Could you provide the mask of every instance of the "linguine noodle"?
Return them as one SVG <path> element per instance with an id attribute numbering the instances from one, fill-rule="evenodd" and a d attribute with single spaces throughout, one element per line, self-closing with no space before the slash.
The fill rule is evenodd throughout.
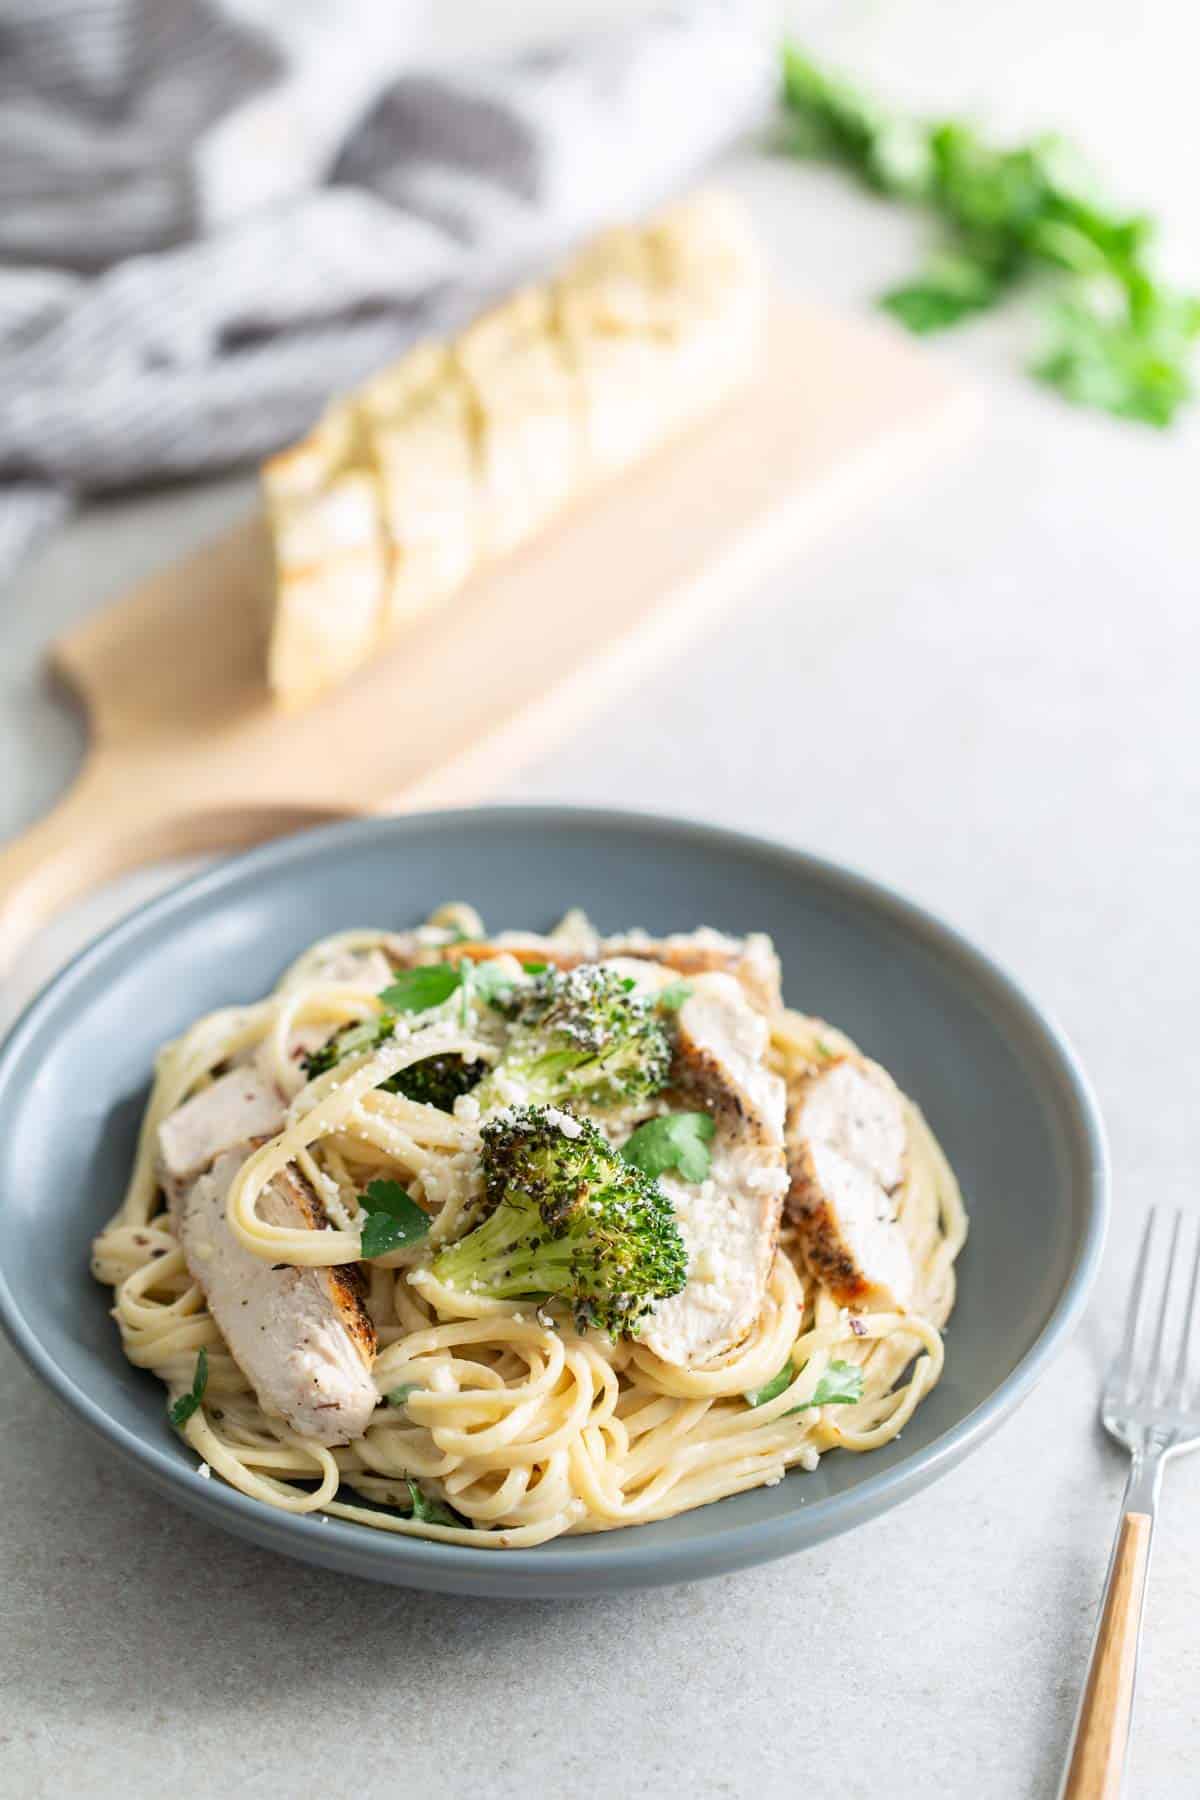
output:
<path id="1" fill-rule="evenodd" d="M 379 1529 L 455 1543 L 506 1548 L 661 1519 L 816 1465 L 826 1450 L 871 1451 L 896 1436 L 941 1375 L 942 1327 L 954 1303 L 954 1264 L 968 1227 L 956 1179 L 917 1106 L 905 1100 L 908 1157 L 897 1213 L 917 1277 L 911 1311 L 849 1313 L 808 1272 L 785 1222 L 758 1321 L 737 1346 L 699 1369 L 666 1365 L 641 1344 L 578 1331 L 562 1307 L 490 1299 L 441 1286 L 411 1248 L 369 1262 L 369 1309 L 380 1339 L 374 1375 L 381 1399 L 410 1389 L 401 1404 L 380 1404 L 363 1436 L 335 1450 L 296 1434 L 264 1411 L 226 1346 L 172 1231 L 153 1165 L 157 1125 L 232 1059 L 254 1051 L 292 1105 L 285 1129 L 246 1159 L 229 1194 L 229 1222 L 246 1250 L 271 1262 L 315 1266 L 358 1260 L 358 1192 L 375 1176 L 393 1176 L 434 1216 L 428 1245 L 459 1236 L 479 1197 L 479 1123 L 379 1089 L 395 1071 L 437 1049 L 494 1061 L 495 1044 L 449 1020 L 416 1037 L 403 1029 L 377 1049 L 309 1082 L 288 1048 L 290 1034 L 309 1026 L 330 1033 L 380 1010 L 374 986 L 323 975 L 332 955 L 383 947 L 387 933 L 362 930 L 322 941 L 297 962 L 265 1001 L 208 1015 L 160 1053 L 129 1190 L 119 1213 L 94 1242 L 93 1272 L 114 1289 L 114 1313 L 129 1362 L 158 1376 L 175 1399 L 189 1389 L 201 1348 L 208 1354 L 208 1385 L 181 1431 L 204 1465 L 243 1493 L 289 1512 L 327 1514 Z M 769 1060 L 790 1088 L 850 1042 L 824 1023 L 784 1009 L 772 1019 Z M 264 1186 L 292 1162 L 320 1194 L 333 1228 L 314 1232 L 266 1223 L 255 1206 Z M 855 1404 L 806 1405 L 831 1361 L 862 1365 L 863 1395 Z M 455 1509 L 462 1526 L 411 1516 L 410 1478 Z M 797 1373 L 775 1398 L 753 1407 L 744 1396 L 770 1383 L 789 1362 Z M 434 919 L 481 937 L 478 919 L 465 908 Z"/>

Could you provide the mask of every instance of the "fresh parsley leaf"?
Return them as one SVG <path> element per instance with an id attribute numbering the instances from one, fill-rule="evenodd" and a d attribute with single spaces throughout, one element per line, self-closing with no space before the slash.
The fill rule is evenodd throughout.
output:
<path id="1" fill-rule="evenodd" d="M 417 1383 L 407 1383 L 389 1391 L 386 1396 L 387 1405 L 397 1408 L 403 1407 L 413 1393 L 423 1391 Z"/>
<path id="2" fill-rule="evenodd" d="M 835 1404 L 853 1404 L 862 1399 L 864 1384 L 863 1369 L 858 1365 L 834 1359 L 822 1374 L 812 1397 L 801 1406 L 790 1409 L 782 1417 L 805 1412 L 811 1407 Z M 789 1360 L 771 1380 L 759 1388 L 746 1391 L 744 1397 L 751 1407 L 759 1407 L 778 1397 L 793 1381 L 796 1372 Z"/>
<path id="3" fill-rule="evenodd" d="M 202 1347 L 198 1353 L 191 1390 L 179 1397 L 168 1410 L 171 1423 L 178 1428 L 182 1427 L 200 1407 L 208 1381 L 208 1358 L 206 1348 Z"/>
<path id="4" fill-rule="evenodd" d="M 943 329 L 967 317 L 991 307 L 996 303 L 1002 285 L 995 273 L 970 257 L 945 255 L 932 261 L 923 278 L 891 290 L 882 297 L 880 304 L 912 332 L 918 334 Z"/>
<path id="5" fill-rule="evenodd" d="M 745 1392 L 744 1398 L 751 1407 L 758 1407 L 767 1403 L 782 1394 L 793 1380 L 795 1372 L 789 1359 L 782 1367 L 775 1376 L 762 1386 Z"/>
<path id="6" fill-rule="evenodd" d="M 414 1013 L 426 1011 L 443 1003 L 457 990 L 462 981 L 460 967 L 449 963 L 433 963 L 398 972 L 392 983 L 378 995 L 385 1008 L 397 1013 Z"/>
<path id="7" fill-rule="evenodd" d="M 678 1011 L 694 991 L 691 982 L 680 980 L 659 991 L 656 997 L 656 1003 L 659 1009 L 671 1012 Z"/>
<path id="8" fill-rule="evenodd" d="M 374 1179 L 359 1197 L 361 1209 L 367 1214 L 361 1233 L 361 1256 L 368 1260 L 420 1241 L 428 1232 L 431 1220 L 394 1179 Z"/>
<path id="9" fill-rule="evenodd" d="M 1032 372 L 1074 403 L 1097 408 L 1161 428 L 1170 425 L 1178 408 L 1191 397 L 1190 352 L 1200 319 L 1195 303 L 1173 296 L 1159 299 L 1134 320 L 1113 307 L 1104 311 L 1099 303 L 1081 296 L 1060 301 L 1052 313 L 1050 342 L 1032 366 Z"/>
<path id="10" fill-rule="evenodd" d="M 879 192 L 904 197 L 918 197 L 927 185 L 930 159 L 925 134 L 914 121 L 889 111 L 847 81 L 820 69 L 790 43 L 783 51 L 783 96 L 791 129 L 783 144 L 794 154 L 808 156 L 820 155 L 843 163 Z"/>
<path id="11" fill-rule="evenodd" d="M 539 961 L 526 961 L 523 966 L 527 974 L 537 974 L 544 973 L 547 969 L 549 965 L 545 962 Z"/>
<path id="12" fill-rule="evenodd" d="M 426 1495 L 415 1480 L 409 1477 L 406 1482 L 410 1497 L 413 1519 L 422 1522 L 454 1527 L 460 1527 L 467 1523 L 464 1518 L 445 1503 Z"/>
<path id="13" fill-rule="evenodd" d="M 838 1360 L 830 1362 L 818 1381 L 817 1387 L 807 1405 L 814 1407 L 833 1404 L 854 1404 L 862 1399 L 864 1387 L 864 1372 L 859 1365 Z"/>
<path id="14" fill-rule="evenodd" d="M 670 1169 L 677 1169 L 684 1180 L 694 1183 L 702 1182 L 708 1176 L 711 1160 L 708 1145 L 715 1133 L 714 1118 L 703 1112 L 670 1114 L 649 1120 L 634 1131 L 622 1149 L 621 1155 L 653 1179 Z"/>
<path id="15" fill-rule="evenodd" d="M 943 226 L 946 245 L 920 276 L 882 296 L 882 305 L 914 333 L 938 331 L 995 305 L 1021 283 L 1037 279 L 1054 299 L 1054 338 L 1030 369 L 1071 401 L 1159 427 L 1168 425 L 1194 393 L 1193 354 L 1200 327 L 1197 297 L 1176 292 L 1156 276 L 1148 259 L 1153 226 L 1145 216 L 1118 213 L 1098 199 L 1080 158 L 1062 138 L 1048 133 L 1011 148 L 998 148 L 961 120 L 928 121 L 896 113 L 787 45 L 783 55 L 782 97 L 790 129 L 781 146 L 793 154 L 834 159 L 877 191 L 924 206 Z"/>

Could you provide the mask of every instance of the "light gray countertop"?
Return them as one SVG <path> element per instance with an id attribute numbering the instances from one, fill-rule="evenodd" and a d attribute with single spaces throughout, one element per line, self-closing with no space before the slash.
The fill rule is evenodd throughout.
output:
<path id="1" fill-rule="evenodd" d="M 288 1563 L 207 1530 L 134 1486 L 0 1346 L 0 1794 L 35 1796 L 384 1794 L 728 1795 L 1000 1800 L 1053 1793 L 1125 1472 L 1094 1423 L 1098 1377 L 1113 1341 L 1143 1209 L 1158 1200 L 1195 1206 L 1197 923 L 1200 918 L 1200 609 L 1197 604 L 1197 421 L 1165 437 L 1071 412 L 1011 374 L 1020 327 L 1005 320 L 938 351 L 974 368 L 986 394 L 986 424 L 969 449 L 827 538 L 765 584 L 713 636 L 507 788 L 502 797 L 637 804 L 749 827 L 860 865 L 941 911 L 1017 972 L 1066 1027 L 1095 1079 L 1112 1137 L 1116 1216 L 1088 1319 L 1033 1396 L 976 1456 L 898 1512 L 804 1556 L 703 1585 L 572 1603 L 478 1603 L 367 1587 Z M 982 4 L 949 46 L 923 3 L 817 11 L 815 37 L 927 100 L 994 95 L 998 116 L 1073 117 L 1129 181 L 1183 221 L 1187 201 L 1163 115 L 1185 107 L 1195 30 L 1167 5 Z M 41 645 L 133 577 L 200 541 L 246 506 L 249 486 L 241 479 L 95 507 L 58 536 L 0 604 L 0 834 L 19 829 L 50 801 L 82 753 L 82 728 L 35 672 Z M 1200 1458 L 1169 1470 L 1152 1577 L 1131 1795 L 1195 1795 L 1200 1705 Z M 836 300 L 859 301 L 913 255 L 914 230 L 829 177 L 743 156 L 734 167 L 784 272 Z M 138 891 L 144 878 L 58 925 L 22 971 L 21 988 Z"/>

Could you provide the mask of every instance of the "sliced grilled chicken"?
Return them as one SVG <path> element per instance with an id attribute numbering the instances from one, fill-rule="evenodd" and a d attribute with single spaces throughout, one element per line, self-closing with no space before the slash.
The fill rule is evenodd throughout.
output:
<path id="1" fill-rule="evenodd" d="M 901 1097 L 889 1075 L 880 1066 L 860 1057 L 844 1056 L 810 1078 L 796 1100 L 789 1123 L 789 1139 L 824 1142 L 867 1171 L 889 1194 L 899 1185 L 904 1175 L 907 1140 Z"/>
<path id="2" fill-rule="evenodd" d="M 734 938 L 705 926 L 693 932 L 652 939 L 640 933 L 602 940 L 601 953 L 604 957 L 627 957 L 654 960 L 686 977 L 725 971 L 737 980 L 755 1009 L 769 1015 L 781 1007 L 781 981 L 779 961 L 771 939 L 763 933 L 751 933 L 744 939 Z"/>
<path id="3" fill-rule="evenodd" d="M 191 1275 L 205 1291 L 208 1306 L 237 1364 L 249 1380 L 265 1412 L 282 1418 L 293 1431 L 330 1447 L 362 1436 L 378 1401 L 371 1370 L 377 1338 L 364 1304 L 365 1284 L 357 1267 L 301 1268 L 269 1264 L 247 1252 L 227 1225 L 226 1202 L 234 1177 L 252 1146 L 245 1143 L 219 1154 L 212 1168 L 174 1196 L 172 1210 Z M 259 1214 L 271 1224 L 319 1230 L 328 1224 L 323 1206 L 306 1183 L 286 1170 L 265 1189 L 259 1201 Z"/>
<path id="4" fill-rule="evenodd" d="M 187 1182 L 209 1166 L 220 1153 L 249 1139 L 275 1136 L 282 1128 L 285 1120 L 284 1103 L 277 1090 L 253 1066 L 235 1068 L 180 1105 L 158 1127 L 158 1169 L 169 1194 L 178 1183 Z"/>
<path id="5" fill-rule="evenodd" d="M 870 1173 L 824 1142 L 804 1142 L 792 1166 L 791 1199 L 798 1204 L 804 1256 L 812 1275 L 831 1290 L 842 1305 L 857 1307 L 876 1306 L 902 1311 L 911 1301 L 913 1280 L 911 1257 L 897 1223 L 891 1198 Z"/>
<path id="6" fill-rule="evenodd" d="M 896 1217 L 895 1193 L 905 1172 L 907 1136 L 900 1094 L 885 1071 L 862 1057 L 844 1057 L 810 1077 L 792 1103 L 788 1126 L 788 1152 L 791 1180 L 787 1210 L 799 1227 L 802 1248 L 809 1270 L 845 1305 L 904 1309 L 912 1299 L 913 1273 L 910 1254 Z"/>
<path id="7" fill-rule="evenodd" d="M 495 935 L 486 945 L 465 945 L 454 952 L 481 961 L 504 950 L 521 961 L 538 960 L 566 970 L 590 962 L 624 959 L 657 963 L 683 977 L 724 971 L 734 976 L 757 1011 L 770 1015 L 782 1005 L 779 961 L 770 937 L 755 932 L 740 940 L 704 926 L 693 932 L 654 938 L 641 930 L 610 937 L 578 937 L 569 943 L 528 933 L 506 932 Z"/>
<path id="8" fill-rule="evenodd" d="M 643 1331 L 642 1342 L 664 1361 L 684 1367 L 706 1362 L 738 1342 L 751 1329 L 760 1312 L 776 1246 L 782 1202 L 787 1185 L 783 1134 L 785 1099 L 783 1082 L 763 1065 L 768 1028 L 737 981 L 727 973 L 698 974 L 693 991 L 680 1010 L 674 1077 L 683 1096 L 712 1113 L 715 1123 L 709 1176 L 701 1183 L 689 1183 L 672 1174 L 658 1178 L 672 1201 L 689 1256 L 689 1281 L 681 1293 L 659 1304 Z"/>

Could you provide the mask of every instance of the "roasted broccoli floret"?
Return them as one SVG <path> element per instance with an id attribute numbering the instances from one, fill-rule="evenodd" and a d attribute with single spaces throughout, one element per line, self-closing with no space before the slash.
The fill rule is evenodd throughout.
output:
<path id="1" fill-rule="evenodd" d="M 625 1161 L 591 1123 L 556 1110 L 532 1106 L 499 1113 L 482 1128 L 481 1152 L 488 1212 L 481 1225 L 437 1254 L 432 1266 L 436 1278 L 452 1287 L 504 1299 L 563 1299 L 573 1304 L 578 1328 L 593 1324 L 613 1336 L 636 1336 L 642 1320 L 658 1301 L 681 1291 L 687 1280 L 687 1256 L 671 1205 L 653 1180 Z"/>
<path id="2" fill-rule="evenodd" d="M 302 1066 L 310 1081 L 323 1074 L 348 1057 L 374 1049 L 393 1032 L 396 1022 L 395 1015 L 383 1012 L 373 1018 L 339 1029 L 318 1049 L 305 1055 L 302 1060 Z"/>
<path id="3" fill-rule="evenodd" d="M 454 1053 L 443 1053 L 428 1057 L 401 1070 L 381 1084 L 384 1091 L 396 1093 L 416 1102 L 430 1105 L 447 1112 L 452 1111 L 457 1098 L 475 1087 L 486 1066 L 480 1061 L 469 1061 Z M 343 1028 L 332 1036 L 327 1043 L 304 1058 L 302 1066 L 311 1080 L 332 1068 L 347 1057 L 374 1049 L 392 1033 L 397 1022 L 397 1016 L 384 1011 L 375 1018 Z"/>
<path id="4" fill-rule="evenodd" d="M 671 1058 L 669 1042 L 649 1003 L 633 990 L 633 983 L 598 965 L 583 965 L 566 972 L 548 969 L 495 1004 L 509 1017 L 510 1029 L 498 1066 L 482 1082 L 476 1095 L 483 1110 L 515 1099 L 534 1104 L 582 1104 L 603 1107 L 651 1096 L 665 1085 Z"/>
<path id="5" fill-rule="evenodd" d="M 482 1061 L 468 1061 L 458 1053 L 444 1053 L 426 1058 L 403 1069 L 382 1084 L 385 1091 L 401 1094 L 412 1101 L 433 1106 L 447 1112 L 452 1112 L 457 1099 L 474 1088 L 487 1067 Z"/>

